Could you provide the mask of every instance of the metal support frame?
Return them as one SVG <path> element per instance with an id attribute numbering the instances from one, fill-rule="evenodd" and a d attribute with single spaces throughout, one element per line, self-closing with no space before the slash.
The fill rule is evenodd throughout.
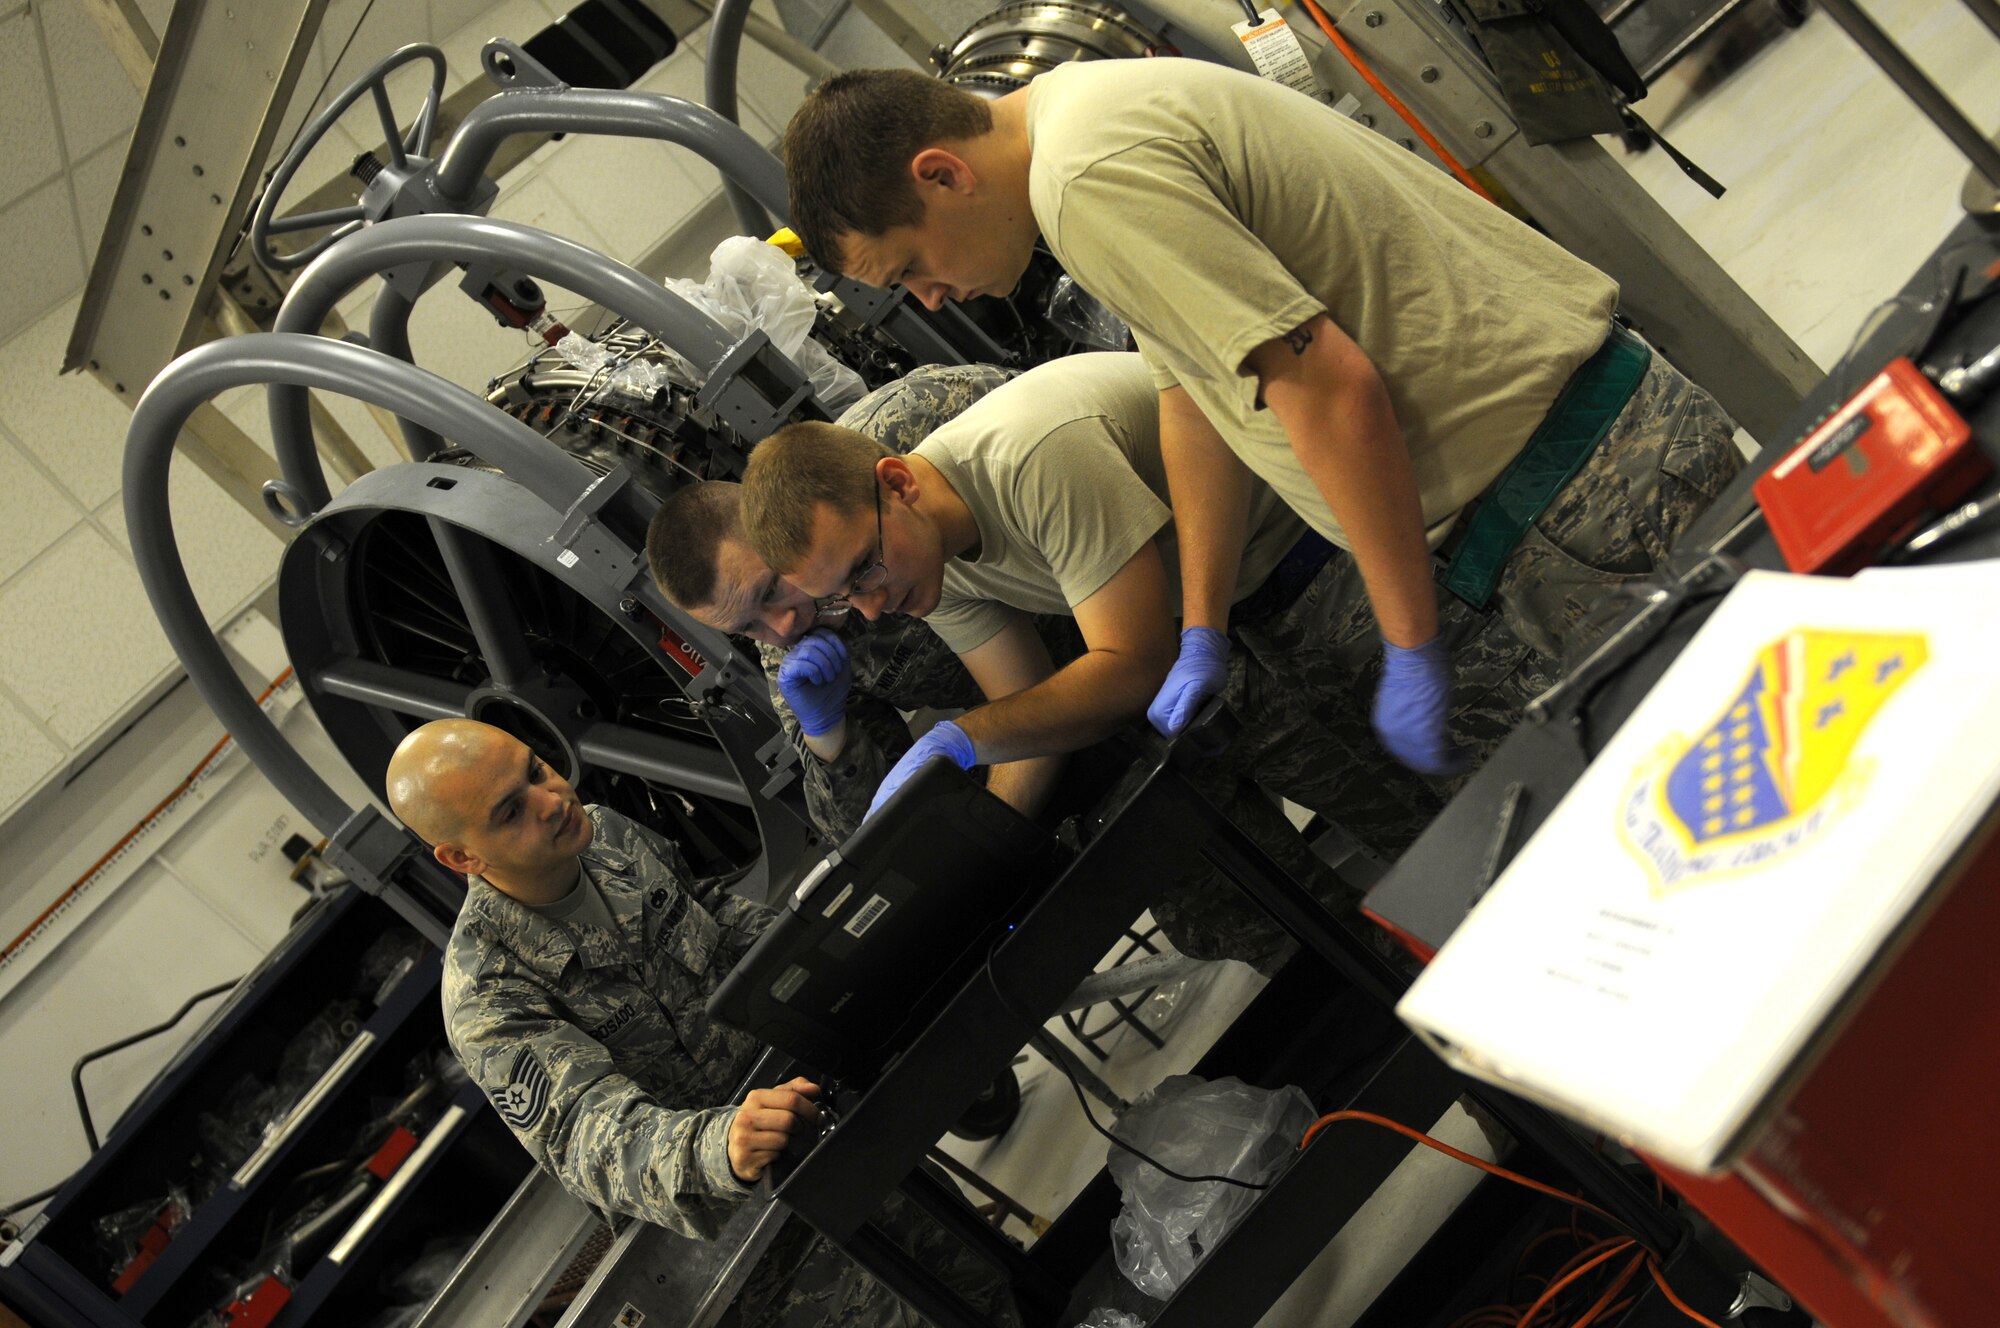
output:
<path id="1" fill-rule="evenodd" d="M 940 27 L 924 6 L 909 0 L 855 0 L 855 7 L 868 17 L 887 38 L 919 65 L 926 64 L 935 49 L 949 38 L 950 34 Z"/>
<path id="2" fill-rule="evenodd" d="M 789 217 L 783 170 L 777 159 L 735 124 L 700 104 L 671 96 L 618 90 L 568 88 L 560 91 L 525 89 L 497 94 L 473 109 L 434 163 L 437 194 L 448 203 L 473 196 L 501 142 L 516 134 L 573 133 L 654 139 L 688 147 L 738 183 L 757 202 L 781 220 Z"/>
<path id="3" fill-rule="evenodd" d="M 329 836 L 345 831 L 341 863 L 364 882 L 381 863 L 391 862 L 399 889 L 388 894 L 409 917 L 430 919 L 424 930 L 438 941 L 455 911 L 460 884 L 420 852 L 397 862 L 372 824 L 361 820 L 288 743 L 240 682 L 195 599 L 180 556 L 167 501 L 169 467 L 180 428 L 199 405 L 232 388 L 255 384 L 280 384 L 347 394 L 370 400 L 460 442 L 485 462 L 531 482 L 540 506 L 560 516 L 585 498 L 595 479 L 581 464 L 549 447 L 533 430 L 433 374 L 368 350 L 317 336 L 261 334 L 197 347 L 163 370 L 134 412 L 125 465 L 124 502 L 140 576 L 164 630 L 203 698 L 282 795 Z M 649 607 L 665 605 L 647 576 L 630 585 L 615 585 L 605 576 L 597 554 L 550 547 L 547 558 L 581 578 L 600 578 L 604 594 L 633 597 Z M 724 664 L 704 670 L 687 684 L 691 695 L 734 684 L 769 711 L 763 692 Z M 688 633 L 717 662 L 733 659 L 725 639 L 704 629 Z M 767 825 L 766 869 L 775 844 L 797 851 L 799 830 L 787 845 L 783 825 Z M 625 548 L 616 536 L 592 527 L 591 549 Z M 779 734 L 764 744 L 777 760 L 776 747 L 789 750 Z M 767 773 L 739 770 L 745 785 Z"/>
<path id="4" fill-rule="evenodd" d="M 87 367 L 128 401 L 173 357 L 199 340 L 211 296 L 310 49 L 328 0 L 275 0 L 227 5 L 211 2 L 177 4 L 168 23 L 65 358 L 64 372 Z"/>
<path id="5" fill-rule="evenodd" d="M 135 87 L 144 93 L 151 79 L 161 42 L 136 0 L 81 0 L 80 7 L 95 26 Z"/>
<path id="6" fill-rule="evenodd" d="M 1993 144 L 1854 0 L 1819 0 L 1821 7 L 1861 50 L 1917 107 L 1959 149 L 1990 188 L 2000 188 L 2000 149 Z M 1967 7 L 2000 37 L 2000 5 L 1991 0 L 1966 0 Z"/>
<path id="7" fill-rule="evenodd" d="M 737 99 L 737 72 L 743 29 L 751 7 L 751 0 L 718 0 L 713 12 L 704 67 L 704 89 L 709 108 L 732 123 L 740 123 Z M 722 187 L 744 233 L 761 238 L 769 236 L 774 228 L 769 217 L 750 194 L 724 172 Z"/>
<path id="8" fill-rule="evenodd" d="M 575 291 L 626 317 L 700 367 L 721 365 L 737 343 L 719 324 L 642 274 L 572 241 L 513 223 L 465 216 L 416 216 L 383 221 L 334 245 L 297 278 L 274 327 L 278 333 L 312 333 L 341 297 L 371 277 L 406 265 L 461 261 L 497 263 Z M 329 494 L 318 465 L 302 388 L 275 382 L 270 390 L 271 431 L 285 475 L 309 513 L 324 505 Z M 537 443 L 535 449 L 512 460 L 524 469 L 508 472 L 546 500 L 566 506 L 577 499 L 569 478 L 584 471 L 524 426 L 517 426 Z M 377 298 L 370 339 L 376 349 L 398 359 L 408 359 L 406 332 L 410 302 L 386 288 Z M 721 637 L 702 629 L 709 639 L 704 648 L 720 647 Z"/>
<path id="9" fill-rule="evenodd" d="M 426 1305 L 414 1328 L 522 1328 L 545 1294 L 601 1224 L 582 1202 L 568 1194 L 551 1174 L 535 1166 L 442 1287 Z"/>

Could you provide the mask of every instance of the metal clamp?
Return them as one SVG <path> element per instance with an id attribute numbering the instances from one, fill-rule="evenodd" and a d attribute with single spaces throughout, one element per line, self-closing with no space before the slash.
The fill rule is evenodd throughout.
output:
<path id="1" fill-rule="evenodd" d="M 641 555 L 619 539 L 601 519 L 603 511 L 632 486 L 632 471 L 622 463 L 589 484 L 565 512 L 552 541 L 558 550 L 556 561 L 566 569 L 586 561 L 596 574 L 615 585 L 630 582 L 640 571 Z"/>
<path id="2" fill-rule="evenodd" d="M 330 838 L 322 857 L 370 895 L 380 895 L 401 866 L 419 855 L 421 846 L 414 836 L 371 805 L 365 805 L 352 813 Z"/>
<path id="3" fill-rule="evenodd" d="M 767 334 L 758 329 L 736 345 L 711 372 L 707 383 L 696 398 L 699 405 L 713 411 L 718 419 L 747 439 L 760 439 L 807 409 L 817 418 L 826 418 L 807 381 L 795 364 L 772 344 Z"/>

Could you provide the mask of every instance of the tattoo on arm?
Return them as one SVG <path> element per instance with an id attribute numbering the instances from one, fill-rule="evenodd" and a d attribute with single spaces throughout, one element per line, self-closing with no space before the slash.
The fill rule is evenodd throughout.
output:
<path id="1" fill-rule="evenodd" d="M 1284 334 L 1282 338 L 1296 356 L 1302 356 L 1307 346 L 1313 342 L 1313 334 L 1302 326 Z"/>

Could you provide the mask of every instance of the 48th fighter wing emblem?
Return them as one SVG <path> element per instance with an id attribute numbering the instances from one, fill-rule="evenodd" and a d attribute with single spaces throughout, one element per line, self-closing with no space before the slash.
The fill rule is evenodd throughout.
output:
<path id="1" fill-rule="evenodd" d="M 551 1090 L 551 1079 L 531 1049 L 524 1048 L 515 1061 L 508 1083 L 491 1095 L 500 1116 L 505 1123 L 515 1129 L 529 1129 L 537 1122 L 547 1107 Z"/>
<path id="2" fill-rule="evenodd" d="M 1657 893 L 1776 858 L 1815 837 L 1863 791 L 1872 765 L 1853 754 L 1879 709 L 1928 661 L 1928 642 L 1922 634 L 1799 629 L 1764 645 L 1737 691 L 1707 728 L 1694 735 L 1675 734 L 1639 764 L 1617 808 L 1618 828 L 1623 843 L 1648 869 Z"/>

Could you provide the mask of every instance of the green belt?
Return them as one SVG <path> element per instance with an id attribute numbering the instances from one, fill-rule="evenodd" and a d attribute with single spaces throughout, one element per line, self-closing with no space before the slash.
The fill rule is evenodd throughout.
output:
<path id="1" fill-rule="evenodd" d="M 1650 366 L 1651 350 L 1641 339 L 1615 323 L 1603 344 L 1573 375 L 1527 444 L 1480 496 L 1441 581 L 1445 588 L 1475 608 L 1483 608 L 1500 580 L 1504 565 L 1528 528 L 1600 444 Z"/>

